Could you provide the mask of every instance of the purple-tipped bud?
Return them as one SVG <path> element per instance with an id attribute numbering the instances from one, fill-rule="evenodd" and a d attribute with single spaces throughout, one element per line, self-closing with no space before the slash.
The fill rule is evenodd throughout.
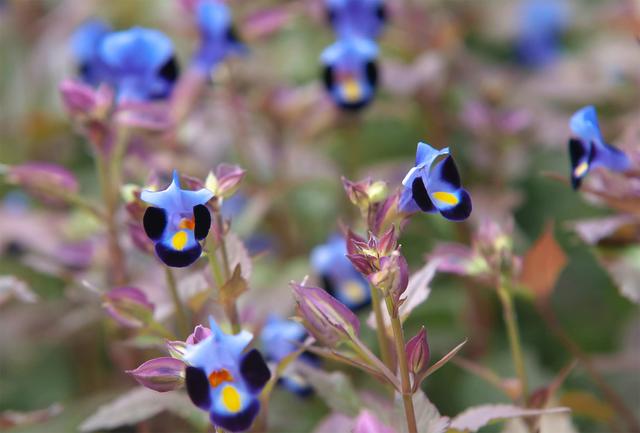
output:
<path id="1" fill-rule="evenodd" d="M 172 121 L 168 105 L 160 103 L 148 102 L 132 102 L 130 103 L 124 103 L 119 105 L 116 115 L 116 122 L 129 127 L 150 132 L 162 132 L 172 128 Z"/>
<path id="2" fill-rule="evenodd" d="M 216 169 L 215 174 L 210 172 L 205 182 L 205 187 L 214 193 L 215 197 L 227 198 L 233 195 L 238 190 L 239 186 L 245 175 L 246 171 L 237 165 L 222 163 Z"/>
<path id="3" fill-rule="evenodd" d="M 369 206 L 384 201 L 388 192 L 386 183 L 382 181 L 378 181 L 374 182 L 369 178 L 356 182 L 351 181 L 343 176 L 342 179 L 343 186 L 348 197 L 351 202 L 365 212 Z"/>
<path id="4" fill-rule="evenodd" d="M 358 416 L 355 421 L 355 426 L 352 433 L 395 433 L 393 429 L 383 424 L 374 414 L 367 410 L 362 410 Z"/>
<path id="5" fill-rule="evenodd" d="M 140 289 L 132 287 L 120 287 L 113 289 L 104 295 L 104 301 L 103 305 L 110 316 L 123 326 L 134 328 L 140 328 L 150 323 L 153 318 L 154 305 L 149 301 L 144 293 Z"/>
<path id="6" fill-rule="evenodd" d="M 65 195 L 78 193 L 79 185 L 76 178 L 72 173 L 61 166 L 55 164 L 43 162 L 30 162 L 19 165 L 10 166 L 7 170 L 6 177 L 8 182 L 20 186 L 28 192 L 39 198 L 44 202 L 52 205 L 65 203 Z"/>
<path id="7" fill-rule="evenodd" d="M 421 377 L 427 370 L 429 366 L 430 354 L 430 350 L 427 338 L 427 334 L 423 325 L 419 332 L 407 342 L 406 347 L 407 360 L 409 365 L 410 370 L 414 375 L 414 377 Z"/>
<path id="8" fill-rule="evenodd" d="M 360 331 L 360 324 L 356 315 L 343 304 L 323 290 L 319 288 L 305 286 L 292 282 L 294 297 L 297 303 L 298 314 L 302 317 L 306 328 L 314 337 L 329 347 L 334 347 L 343 342 L 348 341 L 358 336 Z"/>
<path id="9" fill-rule="evenodd" d="M 197 325 L 194 330 L 192 334 L 189 335 L 185 343 L 189 345 L 194 345 L 205 339 L 211 335 L 212 331 L 208 328 L 201 325 Z"/>
<path id="10" fill-rule="evenodd" d="M 130 374 L 140 385 L 158 392 L 167 392 L 180 388 L 184 383 L 184 376 L 185 366 L 184 362 L 178 359 L 170 357 L 162 357 L 153 359 L 147 361 L 134 370 L 127 370 L 126 373 Z"/>
<path id="11" fill-rule="evenodd" d="M 75 80 L 63 80 L 59 87 L 64 107 L 70 116 L 79 120 L 96 119 L 94 120 L 104 119 L 107 115 L 112 105 L 114 96 L 112 90 L 106 86 L 102 85 L 96 89 L 90 86 Z"/>

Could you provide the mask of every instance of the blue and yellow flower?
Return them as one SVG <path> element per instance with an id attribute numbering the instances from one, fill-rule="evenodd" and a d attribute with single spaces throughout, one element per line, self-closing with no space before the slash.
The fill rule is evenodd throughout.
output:
<path id="1" fill-rule="evenodd" d="M 342 236 L 333 235 L 326 244 L 320 245 L 314 248 L 311 253 L 311 264 L 317 274 L 322 278 L 324 289 L 351 310 L 358 310 L 368 305 L 371 301 L 371 296 L 369 286 L 367 280 L 355 269 L 350 260 L 346 257 L 347 251 L 346 241 Z"/>
<path id="2" fill-rule="evenodd" d="M 211 216 L 206 204 L 213 196 L 212 192 L 204 188 L 197 191 L 181 190 L 179 175 L 174 170 L 172 183 L 164 191 L 154 191 L 146 190 L 141 193 L 141 199 L 151 205 L 146 209 L 143 219 L 143 226 L 148 237 L 154 241 L 156 254 L 167 265 L 173 267 L 185 267 L 191 264 L 200 257 L 202 250 L 200 242 L 205 239 L 209 231 L 211 223 Z"/>
<path id="3" fill-rule="evenodd" d="M 376 39 L 380 34 L 387 19 L 387 15 L 385 6 L 383 0 L 326 0 L 326 6 L 329 20 L 338 37 L 351 36 L 362 37 L 370 39 Z"/>
<path id="4" fill-rule="evenodd" d="M 267 360 L 279 363 L 290 354 L 297 351 L 308 335 L 303 325 L 292 320 L 282 319 L 272 314 L 268 319 L 263 328 L 261 334 L 261 342 Z M 295 363 L 293 363 L 279 376 L 279 384 L 290 391 L 301 396 L 306 396 L 312 393 L 313 389 L 305 377 L 298 372 L 295 367 Z M 316 366 L 319 360 L 312 354 L 308 352 L 303 352 L 297 359 L 298 362 L 302 362 Z"/>
<path id="5" fill-rule="evenodd" d="M 472 211 L 472 204 L 470 196 L 466 190 L 461 187 L 461 181 L 456 165 L 447 148 L 438 151 L 426 143 L 420 142 L 417 149 L 415 166 L 409 171 L 402 182 L 403 186 L 399 205 L 401 210 L 405 212 L 414 212 L 419 210 L 430 213 L 438 211 L 447 219 L 458 221 L 466 219 Z"/>
<path id="6" fill-rule="evenodd" d="M 187 366 L 185 370 L 185 381 L 188 394 L 194 404 L 200 408 L 209 412 L 211 421 L 215 425 L 232 432 L 244 431 L 250 427 L 259 411 L 260 405 L 258 397 L 262 389 L 271 377 L 270 371 L 259 351 L 255 349 L 244 352 L 253 337 L 251 333 L 243 331 L 235 335 L 225 334 L 210 317 L 211 334 L 196 344 L 187 346 L 184 359 Z"/>
<path id="7" fill-rule="evenodd" d="M 232 23 L 232 18 L 230 10 L 227 5 L 220 1 L 216 0 L 200 0 L 196 3 L 195 10 L 195 15 L 200 34 L 200 45 L 193 59 L 193 66 L 200 72 L 204 74 L 209 74 L 228 54 L 238 54 L 246 52 L 246 46 L 239 41 Z"/>
<path id="8" fill-rule="evenodd" d="M 327 90 L 337 105 L 344 109 L 357 110 L 367 105 L 374 96 L 378 81 L 378 72 L 376 61 L 378 50 L 377 45 L 372 41 L 364 38 L 346 37 L 340 39 L 325 49 L 321 56 L 321 61 L 324 66 L 323 77 Z"/>
<path id="9" fill-rule="evenodd" d="M 631 164 L 629 159 L 625 153 L 605 142 L 600 131 L 596 110 L 593 106 L 586 106 L 579 110 L 571 117 L 570 124 L 572 135 L 569 141 L 569 149 L 571 164 L 571 176 L 572 186 L 577 189 L 588 172 L 595 167 L 604 167 L 614 171 L 625 171 L 629 169 Z"/>

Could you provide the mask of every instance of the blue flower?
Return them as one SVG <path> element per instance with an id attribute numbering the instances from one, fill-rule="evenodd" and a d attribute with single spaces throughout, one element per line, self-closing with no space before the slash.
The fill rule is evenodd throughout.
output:
<path id="1" fill-rule="evenodd" d="M 265 355 L 268 360 L 278 363 L 292 353 L 299 349 L 299 344 L 302 344 L 308 335 L 303 325 L 295 321 L 282 319 L 276 316 L 270 316 L 262 330 L 261 335 L 261 342 L 264 349 Z M 301 396 L 306 396 L 312 393 L 313 389 L 304 376 L 295 371 L 295 364 L 293 364 L 280 375 L 279 384 L 290 391 Z M 298 362 L 303 362 L 316 366 L 319 360 L 312 354 L 304 351 L 298 358 Z"/>
<path id="2" fill-rule="evenodd" d="M 369 286 L 367 280 L 355 269 L 350 261 L 346 256 L 347 252 L 346 240 L 342 236 L 333 235 L 326 244 L 320 245 L 314 248 L 311 253 L 311 262 L 312 266 L 322 279 L 324 288 L 326 291 L 352 310 L 358 310 L 368 305 L 371 301 L 371 296 Z"/>
<path id="3" fill-rule="evenodd" d="M 100 44 L 104 37 L 112 31 L 111 27 L 101 20 L 93 19 L 86 22 L 76 29 L 71 38 L 71 49 L 74 57 L 77 63 L 78 73 L 82 81 L 93 86 L 96 86 L 107 79 L 106 72 L 106 67 L 100 59 L 98 52 Z"/>
<path id="4" fill-rule="evenodd" d="M 179 74 L 179 68 L 175 56 L 173 44 L 169 38 L 158 30 L 135 27 L 128 30 L 110 33 L 102 39 L 99 49 L 99 58 L 107 67 L 109 76 L 107 81 L 116 89 L 119 100 L 136 101 L 143 101 L 166 98 L 170 95 Z"/>
<path id="5" fill-rule="evenodd" d="M 205 205 L 213 196 L 212 192 L 204 188 L 196 191 L 181 190 L 178 172 L 174 170 L 172 182 L 167 189 L 157 192 L 146 190 L 141 193 L 141 199 L 151 205 L 145 212 L 143 219 L 143 226 L 148 237 L 154 241 L 156 254 L 167 265 L 173 267 L 185 267 L 191 264 L 200 257 L 202 250 L 199 242 L 205 239 L 210 229 L 211 219 L 209 211 Z"/>
<path id="6" fill-rule="evenodd" d="M 627 171 L 630 167 L 630 161 L 626 154 L 605 142 L 601 134 L 596 111 L 593 106 L 587 106 L 577 111 L 571 118 L 570 125 L 572 136 L 569 141 L 569 149 L 571 164 L 571 179 L 573 188 L 577 189 L 588 172 L 594 167 L 605 167 L 614 171 Z"/>
<path id="7" fill-rule="evenodd" d="M 243 331 L 235 335 L 225 334 L 210 316 L 211 335 L 194 345 L 188 345 L 183 359 L 187 365 L 185 372 L 185 382 L 188 394 L 194 404 L 200 408 L 209 412 L 211 421 L 215 425 L 232 432 L 248 430 L 260 410 L 259 394 L 272 375 L 260 352 L 255 349 L 244 352 L 253 337 L 251 333 Z"/>
<path id="8" fill-rule="evenodd" d="M 327 90 L 337 105 L 344 109 L 357 110 L 367 105 L 374 96 L 378 80 L 378 74 L 376 60 L 378 49 L 375 43 L 367 39 L 350 37 L 340 39 L 325 49 L 321 56 L 321 61 L 324 67 L 324 82 Z"/>
<path id="9" fill-rule="evenodd" d="M 519 15 L 520 28 L 517 43 L 517 54 L 521 63 L 534 67 L 544 66 L 555 60 L 559 52 L 560 38 L 567 25 L 568 17 L 568 12 L 565 2 L 560 0 L 525 0 L 520 4 Z"/>
<path id="10" fill-rule="evenodd" d="M 374 39 L 378 37 L 382 30 L 387 18 L 386 9 L 383 0 L 326 0 L 326 4 L 329 20 L 335 31 L 339 37 L 350 36 L 362 37 L 370 39 Z"/>
<path id="11" fill-rule="evenodd" d="M 439 211 L 445 218 L 456 221 L 464 220 L 469 216 L 472 210 L 472 204 L 470 196 L 466 190 L 462 188 L 459 174 L 453 158 L 449 154 L 449 148 L 438 150 L 421 141 L 418 145 L 415 165 L 407 174 L 402 183 L 403 187 L 399 205 L 401 210 L 405 212 L 414 212 L 420 210 L 429 213 Z M 445 157 L 436 162 L 439 156 Z"/>
<path id="12" fill-rule="evenodd" d="M 228 55 L 234 53 L 242 53 L 246 52 L 246 46 L 240 42 L 232 25 L 232 19 L 230 9 L 223 3 L 216 0 L 200 0 L 196 6 L 196 17 L 197 23 L 200 33 L 200 46 L 194 56 L 193 63 L 194 67 L 203 74 L 209 74 L 216 65 L 222 61 Z"/>

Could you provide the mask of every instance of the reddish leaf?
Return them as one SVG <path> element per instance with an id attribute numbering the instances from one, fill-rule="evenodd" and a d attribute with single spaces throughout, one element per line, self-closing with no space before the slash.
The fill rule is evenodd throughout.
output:
<path id="1" fill-rule="evenodd" d="M 520 277 L 520 282 L 531 290 L 538 299 L 546 299 L 551 295 L 559 275 L 566 265 L 567 261 L 567 257 L 555 239 L 553 233 L 553 224 L 549 223 L 542 234 L 524 256 L 522 271 Z"/>

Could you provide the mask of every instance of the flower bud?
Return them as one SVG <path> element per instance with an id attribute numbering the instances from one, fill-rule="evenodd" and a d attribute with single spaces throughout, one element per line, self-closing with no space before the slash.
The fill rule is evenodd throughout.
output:
<path id="1" fill-rule="evenodd" d="M 427 334 L 423 325 L 419 332 L 407 342 L 405 350 L 407 355 L 407 359 L 410 370 L 414 375 L 414 377 L 421 377 L 427 370 L 429 366 L 430 354 L 430 350 L 427 338 Z"/>
<path id="2" fill-rule="evenodd" d="M 166 341 L 166 347 L 171 357 L 181 360 L 183 359 L 187 348 L 187 344 L 183 341 L 173 340 L 171 341 Z"/>
<path id="3" fill-rule="evenodd" d="M 121 287 L 113 289 L 104 295 L 104 301 L 103 305 L 106 309 L 108 314 L 123 326 L 133 328 L 140 328 L 150 323 L 153 318 L 154 305 L 149 301 L 144 293 L 140 289 L 132 287 Z"/>
<path id="4" fill-rule="evenodd" d="M 210 172 L 205 182 L 205 188 L 206 188 L 213 192 L 216 197 L 227 198 L 233 195 L 239 187 L 240 183 L 244 177 L 246 171 L 235 165 L 223 163 L 217 166 L 215 174 Z"/>
<path id="5" fill-rule="evenodd" d="M 19 165 L 10 166 L 7 170 L 6 177 L 8 182 L 22 187 L 28 192 L 42 200 L 44 202 L 52 205 L 65 203 L 65 195 L 77 193 L 80 188 L 76 178 L 72 173 L 61 166 L 55 164 L 43 162 L 29 162 Z"/>
<path id="6" fill-rule="evenodd" d="M 296 283 L 292 283 L 294 297 L 297 303 L 298 313 L 303 320 L 306 328 L 314 337 L 329 347 L 334 347 L 343 342 L 348 341 L 358 336 L 360 331 L 360 324 L 356 315 L 344 305 L 325 291 L 319 288 L 304 286 Z"/>
<path id="7" fill-rule="evenodd" d="M 158 392 L 165 392 L 174 390 L 183 385 L 185 366 L 184 362 L 178 359 L 170 357 L 161 357 L 153 359 L 147 361 L 134 370 L 127 370 L 126 373 L 130 374 L 140 385 Z"/>
<path id="8" fill-rule="evenodd" d="M 362 212 L 366 212 L 370 205 L 384 201 L 388 193 L 387 184 L 383 181 L 378 181 L 374 182 L 369 178 L 356 182 L 351 181 L 343 176 L 342 179 L 343 186 L 350 201 L 355 205 L 359 207 Z"/>
<path id="9" fill-rule="evenodd" d="M 113 91 L 105 85 L 100 85 L 97 89 L 78 81 L 70 80 L 63 80 L 59 87 L 64 107 L 71 117 L 81 121 L 86 121 L 90 119 L 97 120 L 104 120 L 108 114 L 114 99 Z"/>
<path id="10" fill-rule="evenodd" d="M 193 345 L 197 344 L 211 335 L 212 331 L 208 328 L 201 325 L 197 325 L 194 330 L 192 334 L 189 335 L 186 341 L 186 344 Z"/>
<path id="11" fill-rule="evenodd" d="M 400 298 L 408 286 L 408 265 L 405 258 L 396 250 L 391 255 L 380 259 L 380 267 L 378 271 L 368 276 L 370 283 L 382 291 L 385 296 L 389 296 L 393 299 L 394 308 L 397 314 L 398 309 L 402 302 Z"/>

